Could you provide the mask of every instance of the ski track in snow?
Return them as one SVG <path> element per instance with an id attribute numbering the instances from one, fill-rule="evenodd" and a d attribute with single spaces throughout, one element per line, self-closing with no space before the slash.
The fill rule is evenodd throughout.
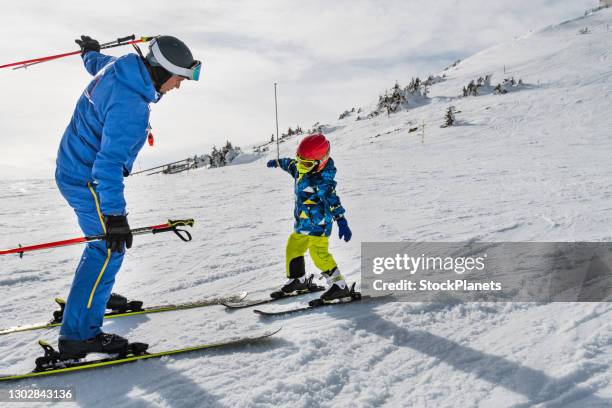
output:
<path id="1" fill-rule="evenodd" d="M 249 309 L 229 311 L 220 306 L 107 321 L 105 330 L 148 342 L 157 350 L 208 342 L 263 327 L 285 327 L 273 339 L 252 345 L 143 362 L 92 372 L 22 381 L 19 386 L 75 386 L 78 406 L 182 407 L 201 406 L 373 407 L 378 406 L 461 407 L 612 407 L 610 327 L 612 308 L 608 303 L 473 303 L 456 305 L 366 302 L 272 319 L 259 318 Z M 338 166 L 338 188 L 354 237 L 348 245 L 332 236 L 331 251 L 350 281 L 359 280 L 360 241 L 607 241 L 612 240 L 612 168 L 610 163 L 612 116 L 609 111 L 612 82 L 608 56 L 612 37 L 604 28 L 612 20 L 612 9 L 544 30 L 481 52 L 447 72 L 448 79 L 431 87 L 432 103 L 393 115 L 355 122 L 351 118 L 331 124 L 332 155 Z M 168 176 L 133 177 L 126 180 L 131 226 L 152 225 L 170 218 L 196 218 L 193 243 L 184 244 L 171 234 L 135 237 L 114 290 L 150 305 L 200 299 L 248 290 L 252 298 L 264 296 L 284 281 L 284 245 L 292 229 L 293 194 L 291 177 L 279 170 L 265 168 L 267 157 L 240 165 Z M 66 296 L 82 247 L 69 247 L 0 260 L 0 328 L 50 319 L 54 296 Z M 0 247 L 10 247 L 80 235 L 74 216 L 50 180 L 0 181 Z M 39 353 L 37 338 L 56 339 L 57 329 L 0 336 L 0 373 L 29 371 Z M 532 86 L 506 95 L 457 98 L 463 86 L 475 78 L 492 72 L 494 81 L 502 81 L 504 63 L 514 77 Z M 456 105 L 463 126 L 439 129 L 447 105 Z M 266 305 L 267 310 L 306 303 L 308 298 Z M 296 140 L 281 144 L 283 156 L 292 156 Z M 409 128 L 426 121 L 424 144 L 420 132 L 408 133 Z M 585 25 L 594 28 L 589 36 L 576 35 Z"/>

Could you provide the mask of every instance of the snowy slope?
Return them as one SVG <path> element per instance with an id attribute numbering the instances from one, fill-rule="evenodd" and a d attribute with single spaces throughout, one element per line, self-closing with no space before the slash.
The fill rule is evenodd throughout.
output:
<path id="1" fill-rule="evenodd" d="M 446 72 L 448 79 L 431 87 L 432 103 L 408 111 L 358 122 L 351 118 L 331 123 L 332 155 L 338 167 L 338 189 L 354 234 L 350 244 L 332 239 L 331 250 L 347 278 L 359 281 L 360 241 L 458 241 L 472 239 L 499 241 L 612 241 L 612 167 L 609 157 L 612 150 L 610 100 L 612 93 L 612 31 L 612 10 L 605 11 L 549 28 L 479 53 Z M 566 407 L 612 407 L 611 305 L 603 303 L 507 304 L 468 304 L 460 305 L 363 303 L 272 320 L 260 320 L 249 309 L 229 312 L 220 307 L 129 318 L 108 322 L 106 330 L 147 342 L 159 349 L 218 339 L 254 328 L 283 325 L 284 330 L 268 342 L 224 351 L 214 351 L 47 379 L 24 381 L 19 385 L 74 386 L 80 406 L 271 406 Z M 252 297 L 263 296 L 284 281 L 284 243 L 292 227 L 292 181 L 284 172 L 265 168 L 266 158 L 247 164 L 170 176 L 132 177 L 126 182 L 131 223 L 135 227 L 175 218 L 194 217 L 197 221 L 194 241 L 186 245 L 169 234 L 137 238 L 125 261 L 114 290 L 152 304 L 202 298 L 249 289 Z M 0 258 L 0 327 L 48 319 L 53 297 L 66 294 L 82 248 L 72 247 L 26 256 Z M 0 248 L 77 235 L 76 220 L 51 181 L 1 181 L 0 186 Z M 41 336 L 54 340 L 58 330 L 0 336 L 0 372 L 26 372 L 39 352 L 34 342 Z M 507 94 L 460 98 L 462 86 L 484 74 L 493 74 L 493 84 L 510 75 L 529 84 L 529 88 Z M 444 110 L 454 104 L 464 125 L 441 130 Z M 283 156 L 292 156 L 296 141 L 281 144 Z M 426 122 L 425 132 L 408 133 L 408 129 Z M 590 27 L 591 34 L 577 34 L 583 27 Z"/>

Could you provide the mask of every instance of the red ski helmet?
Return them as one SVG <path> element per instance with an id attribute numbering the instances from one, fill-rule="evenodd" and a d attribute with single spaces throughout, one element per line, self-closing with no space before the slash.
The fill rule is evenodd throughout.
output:
<path id="1" fill-rule="evenodd" d="M 330 144 L 323 134 L 313 134 L 305 137 L 300 143 L 296 153 L 298 164 L 298 170 L 303 170 L 300 172 L 308 172 L 312 170 L 316 167 L 316 171 L 321 171 L 325 166 L 329 160 L 330 148 Z"/>

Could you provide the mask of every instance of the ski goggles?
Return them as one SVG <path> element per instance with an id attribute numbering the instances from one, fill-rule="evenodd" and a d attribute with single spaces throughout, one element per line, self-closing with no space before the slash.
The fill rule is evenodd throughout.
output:
<path id="1" fill-rule="evenodd" d="M 201 67 L 202 65 L 201 61 L 196 60 L 193 65 L 189 70 L 190 74 L 191 74 L 187 79 L 198 81 L 200 76 Z"/>
<path id="2" fill-rule="evenodd" d="M 178 66 L 169 61 L 162 53 L 157 43 L 157 39 L 153 38 L 150 42 L 150 49 L 156 61 L 160 65 L 169 72 L 175 75 L 181 76 L 187 79 L 197 81 L 199 80 L 202 63 L 198 60 L 194 61 L 190 68 L 186 68 Z"/>
<path id="3" fill-rule="evenodd" d="M 302 173 L 306 173 L 310 171 L 321 162 L 317 160 L 304 159 L 298 156 L 296 156 L 297 166 L 299 172 Z"/>

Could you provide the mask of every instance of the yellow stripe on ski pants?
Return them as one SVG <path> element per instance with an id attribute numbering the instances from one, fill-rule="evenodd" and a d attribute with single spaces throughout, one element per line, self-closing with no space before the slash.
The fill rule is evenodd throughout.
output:
<path id="1" fill-rule="evenodd" d="M 93 299 L 93 297 L 101 279 L 107 267 L 111 257 L 111 250 L 107 248 L 107 256 L 105 261 L 100 271 L 90 294 L 87 305 L 87 309 L 90 309 Z M 88 187 L 94 199 L 97 211 L 103 231 L 106 235 L 106 229 L 103 214 L 102 214 L 98 198 L 95 191 L 90 183 L 88 183 Z"/>
<path id="2" fill-rule="evenodd" d="M 294 232 L 288 238 L 286 249 L 286 274 L 288 278 L 290 274 L 289 266 L 292 259 L 303 256 L 308 250 L 312 260 L 317 268 L 324 272 L 331 270 L 337 266 L 337 265 L 333 257 L 328 251 L 329 243 L 328 237 L 324 236 L 313 236 L 298 234 Z"/>

